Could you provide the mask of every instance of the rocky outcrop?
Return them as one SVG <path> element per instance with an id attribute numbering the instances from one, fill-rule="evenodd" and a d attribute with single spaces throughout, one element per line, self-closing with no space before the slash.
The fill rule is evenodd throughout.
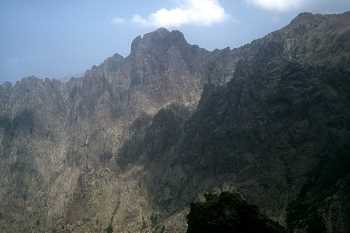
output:
<path id="1" fill-rule="evenodd" d="M 236 232 L 239 233 L 253 233 L 257 232 L 268 233 L 282 233 L 286 231 L 283 228 L 269 219 L 259 212 L 259 210 L 256 206 L 250 205 L 237 194 L 226 192 L 224 192 L 218 195 L 212 194 L 205 194 L 205 200 L 201 202 L 193 203 L 188 217 L 188 228 L 187 233 L 209 233 L 213 232 L 232 233 Z"/>

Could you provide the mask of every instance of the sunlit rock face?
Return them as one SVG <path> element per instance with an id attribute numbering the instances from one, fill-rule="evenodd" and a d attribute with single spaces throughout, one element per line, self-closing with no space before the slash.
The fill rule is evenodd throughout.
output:
<path id="1" fill-rule="evenodd" d="M 240 48 L 209 51 L 187 43 L 182 32 L 161 29 L 136 38 L 132 43 L 130 56 L 124 57 L 116 54 L 90 69 L 81 77 L 64 82 L 30 77 L 13 84 L 5 83 L 0 86 L 0 224 L 4 232 L 186 232 L 186 218 L 190 205 L 201 193 L 213 190 L 238 190 L 251 203 L 259 206 L 267 216 L 297 232 L 310 232 L 314 229 L 330 232 L 349 232 L 348 161 L 346 157 L 349 139 L 349 120 L 350 14 L 332 15 L 314 15 L 305 13 L 300 15 L 284 28 Z M 329 184 L 333 187 L 326 192 L 325 184 Z"/>

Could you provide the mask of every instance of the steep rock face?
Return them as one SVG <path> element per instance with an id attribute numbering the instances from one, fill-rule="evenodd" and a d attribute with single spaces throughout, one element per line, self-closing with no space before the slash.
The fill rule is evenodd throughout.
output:
<path id="1" fill-rule="evenodd" d="M 8 84 L 1 85 L 1 163 L 2 185 L 1 196 L 2 204 L 1 219 L 4 230 L 20 232 L 31 229 L 36 232 L 60 231 L 79 232 L 88 230 L 101 231 L 111 225 L 118 225 L 118 231 L 130 230 L 134 232 L 147 229 L 149 218 L 148 198 L 139 177 L 143 174 L 142 169 L 134 168 L 121 174 L 115 161 L 119 153 L 119 148 L 130 135 L 129 128 L 134 120 L 141 115 L 153 115 L 162 107 L 174 102 L 193 106 L 197 104 L 201 93 L 203 72 L 202 67 L 209 52 L 188 44 L 180 32 L 169 32 L 164 28 L 136 39 L 133 43 L 131 55 L 126 58 L 116 54 L 99 66 L 94 67 L 81 78 L 72 79 L 65 83 L 53 80 L 41 80 L 34 77 L 24 79 L 14 85 Z"/>
<path id="2" fill-rule="evenodd" d="M 117 55 L 107 60 L 101 66 L 95 67 L 86 74 L 82 79 L 72 80 L 73 84 L 67 84 L 71 90 L 66 100 L 70 104 L 67 123 L 76 122 L 67 128 L 72 142 L 69 149 L 68 160 L 73 167 L 79 166 L 80 173 L 72 199 L 67 211 L 69 222 L 69 230 L 82 231 L 90 229 L 103 229 L 109 224 L 116 231 L 130 231 L 135 232 L 149 229 L 150 209 L 148 205 L 148 197 L 141 181 L 143 171 L 139 168 L 132 168 L 121 175 L 118 166 L 115 161 L 118 157 L 120 147 L 131 135 L 130 129 L 133 121 L 141 116 L 153 115 L 161 108 L 170 103 L 181 103 L 192 106 L 197 103 L 201 92 L 201 70 L 195 70 L 190 63 L 201 59 L 207 51 L 188 45 L 183 36 L 180 32 L 171 32 L 161 29 L 136 39 L 133 43 L 131 55 L 124 59 Z M 105 184 L 96 186 L 102 179 L 106 179 Z M 76 222 L 80 222 L 80 226 L 76 226 Z M 96 189 L 104 190 L 97 193 Z"/>
<path id="3" fill-rule="evenodd" d="M 178 31 L 169 31 L 162 28 L 154 32 L 137 37 L 132 43 L 130 55 L 124 59 L 117 55 L 106 60 L 104 64 L 89 71 L 88 76 L 96 78 L 105 78 L 109 83 L 112 88 L 120 88 L 127 91 L 129 104 L 128 108 L 122 110 L 137 112 L 143 111 L 155 114 L 160 106 L 176 101 L 181 103 L 196 104 L 199 99 L 201 91 L 201 81 L 208 58 L 209 52 L 196 46 L 189 45 L 186 41 L 182 33 Z M 134 106 L 141 109 L 129 109 Z M 114 57 L 118 56 L 118 60 Z"/>
<path id="4" fill-rule="evenodd" d="M 153 120 L 153 130 L 150 126 L 143 135 L 144 139 L 138 139 L 138 148 L 146 148 L 151 145 L 152 150 L 143 150 L 141 154 L 143 158 L 147 158 L 146 168 L 149 172 L 145 179 L 148 188 L 153 195 L 152 203 L 162 216 L 171 217 L 175 213 L 182 212 L 199 193 L 224 185 L 234 187 L 246 195 L 249 201 L 258 205 L 269 216 L 285 225 L 288 207 L 293 200 L 298 199 L 301 206 L 306 202 L 303 212 L 307 209 L 320 212 L 317 223 L 327 225 L 327 232 L 337 229 L 341 232 L 346 232 L 348 213 L 339 207 L 346 203 L 346 189 L 347 162 L 343 164 L 340 177 L 335 176 L 330 183 L 339 183 L 333 192 L 322 195 L 318 198 L 309 200 L 309 196 L 325 188 L 325 183 L 335 171 L 332 167 L 326 171 L 323 178 L 315 184 L 310 174 L 315 171 L 323 171 L 323 164 L 329 163 L 328 159 L 337 158 L 334 166 L 339 166 L 339 160 L 344 162 L 339 152 L 348 144 L 350 136 L 348 128 L 349 116 L 349 72 L 342 68 L 302 65 L 258 55 L 255 59 L 238 64 L 232 80 L 224 87 L 207 86 L 197 109 L 190 119 L 174 120 L 177 113 L 171 112 L 171 118 L 161 112 Z M 307 222 L 299 227 L 311 227 L 307 219 L 312 217 L 305 217 L 299 213 L 293 217 Z M 173 127 L 183 129 L 177 130 L 176 137 L 171 137 L 168 132 L 174 132 Z M 151 137 L 146 137 L 154 131 L 158 131 Z M 176 139 L 163 141 L 166 137 Z M 305 190 L 312 193 L 305 196 Z M 318 201 L 324 202 L 323 207 Z M 122 156 L 129 157 L 128 153 Z"/>
<path id="5" fill-rule="evenodd" d="M 64 147 L 66 136 L 63 130 L 64 118 L 66 111 L 64 100 L 61 94 L 60 89 L 62 85 L 60 82 L 39 79 L 32 77 L 23 80 L 17 83 L 13 86 L 7 86 L 9 91 L 7 95 L 6 104 L 8 111 L 2 115 L 1 134 L 1 187 L 2 223 L 3 229 L 11 231 L 15 229 L 22 232 L 29 228 L 38 229 L 46 229 L 47 225 L 49 208 L 48 204 L 49 200 L 49 184 L 62 170 L 64 155 Z"/>
<path id="6" fill-rule="evenodd" d="M 335 172 L 332 167 L 324 172 L 324 177 L 315 184 L 310 174 L 315 171 L 323 171 L 322 164 L 327 164 L 328 158 L 344 161 L 338 151 L 348 144 L 350 135 L 347 124 L 349 120 L 349 73 L 345 71 L 318 67 L 301 66 L 293 63 L 275 62 L 267 64 L 260 60 L 250 65 L 246 64 L 239 65 L 233 79 L 224 87 L 207 87 L 197 110 L 190 119 L 174 120 L 170 121 L 168 116 L 162 113 L 156 116 L 151 126 L 145 131 L 143 140 L 139 138 L 137 148 L 145 148 L 139 157 L 147 158 L 146 168 L 149 172 L 145 178 L 148 189 L 153 193 L 152 202 L 156 209 L 165 217 L 184 210 L 199 193 L 218 187 L 228 186 L 240 190 L 250 202 L 257 204 L 270 217 L 285 224 L 288 207 L 293 200 L 300 199 L 299 204 L 306 202 L 307 208 L 321 208 L 323 218 L 331 228 L 346 224 L 343 216 L 349 216 L 341 210 L 332 212 L 325 207 L 320 207 L 318 200 L 328 200 L 330 205 L 339 205 L 336 198 L 333 203 L 329 198 L 337 194 L 331 192 L 314 199 L 308 200 L 310 194 L 325 189 L 326 180 Z M 336 174 L 330 183 L 344 184 L 348 170 L 344 162 L 339 178 Z M 180 128 L 174 140 L 163 140 L 172 138 L 168 132 L 174 132 L 173 127 Z M 340 194 L 340 203 L 345 203 L 347 197 Z M 344 192 L 345 188 L 334 188 L 334 192 Z M 153 137 L 145 137 L 151 133 L 157 130 Z M 171 119 L 178 115 L 173 112 Z M 312 192 L 306 196 L 302 192 Z M 331 222 L 335 219 L 342 222 Z M 150 145 L 153 150 L 147 150 Z M 341 232 L 347 232 L 344 227 Z M 296 216 L 302 219 L 302 215 Z"/>
<path id="7" fill-rule="evenodd" d="M 350 18 L 350 12 L 337 15 L 322 15 L 307 13 L 303 13 L 299 15 L 288 25 L 280 30 L 271 33 L 262 39 L 255 40 L 251 43 L 233 51 L 233 52 L 242 56 L 249 60 L 254 59 L 257 55 L 261 56 L 278 57 L 285 60 L 306 64 L 317 65 L 325 65 L 330 66 L 332 65 L 341 66 L 348 69 L 349 65 L 349 40 L 350 30 L 348 22 Z"/>
<path id="8" fill-rule="evenodd" d="M 324 150 L 323 145 L 332 145 L 330 139 L 337 141 L 337 148 L 346 143 L 348 135 L 348 95 L 349 39 L 349 12 L 341 15 L 321 15 L 301 14 L 289 26 L 240 48 L 209 51 L 188 44 L 180 32 L 161 29 L 135 39 L 129 56 L 125 58 L 116 54 L 98 66 L 94 66 L 82 77 L 64 82 L 28 78 L 11 85 L 6 83 L 0 86 L 0 185 L 0 224 L 6 232 L 102 232 L 106 230 L 116 232 L 186 232 L 185 217 L 188 205 L 199 193 L 223 186 L 242 189 L 250 201 L 258 205 L 271 217 L 283 223 L 289 202 L 298 197 L 312 207 L 312 201 L 298 192 L 307 184 L 307 172 L 316 169 Z M 322 196 L 323 205 L 316 208 L 327 221 L 327 230 L 339 225 L 330 216 L 346 216 L 339 206 L 346 201 L 346 188 L 336 188 L 333 193 Z M 290 218 L 291 225 L 297 229 L 307 229 L 306 224 L 294 225 L 295 221 L 307 218 L 301 214 Z M 346 175 L 339 177 L 339 187 L 346 182 Z M 319 184 L 312 183 L 313 188 L 306 193 L 314 193 Z M 200 99 L 199 109 L 195 109 Z M 207 84 L 202 96 L 203 87 Z"/>
<path id="9" fill-rule="evenodd" d="M 182 148 L 183 159 L 180 163 L 193 164 L 194 173 L 209 178 L 226 179 L 225 176 L 249 196 L 253 200 L 258 201 L 258 205 L 267 211 L 269 216 L 273 216 L 283 222 L 285 211 L 289 202 L 295 198 L 302 186 L 308 178 L 309 172 L 319 163 L 321 158 L 325 156 L 336 156 L 336 149 L 345 146 L 349 139 L 349 133 L 345 125 L 349 116 L 349 101 L 347 91 L 349 84 L 349 74 L 344 71 L 326 70 L 320 67 L 314 68 L 302 67 L 291 65 L 283 66 L 273 63 L 255 67 L 267 67 L 256 70 L 252 67 L 240 68 L 226 89 L 214 91 L 206 101 L 200 104 L 199 109 L 193 117 L 193 121 L 187 125 L 188 130 Z M 334 126 L 338 124 L 343 126 Z"/>

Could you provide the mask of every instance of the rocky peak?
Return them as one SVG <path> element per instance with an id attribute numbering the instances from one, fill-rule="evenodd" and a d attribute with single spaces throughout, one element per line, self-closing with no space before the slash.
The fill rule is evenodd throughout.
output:
<path id="1" fill-rule="evenodd" d="M 109 63 L 119 63 L 123 61 L 124 57 L 121 55 L 117 53 L 116 53 L 111 57 L 107 58 L 105 61 Z"/>
<path id="2" fill-rule="evenodd" d="M 319 27 L 326 19 L 327 21 L 327 17 L 324 16 L 319 14 L 314 14 L 306 12 L 299 14 L 295 19 L 294 18 L 289 26 L 289 27 L 297 30 L 294 32 L 298 32 L 305 33 L 309 30 L 314 30 L 312 29 Z M 299 29 L 304 29 L 302 30 Z"/>
<path id="3" fill-rule="evenodd" d="M 309 12 L 303 12 L 299 14 L 298 15 L 298 16 L 293 19 L 292 22 L 292 23 L 295 22 L 300 22 L 298 23 L 304 22 L 305 24 L 305 22 L 313 20 L 318 17 L 320 17 L 322 16 L 318 14 L 314 14 Z"/>
<path id="4" fill-rule="evenodd" d="M 131 48 L 131 55 L 134 55 L 146 53 L 154 51 L 158 51 L 163 52 L 167 50 L 172 46 L 178 47 L 189 46 L 182 32 L 176 30 L 170 31 L 164 28 L 160 28 L 157 30 L 146 34 L 142 36 L 137 36 L 132 43 Z"/>

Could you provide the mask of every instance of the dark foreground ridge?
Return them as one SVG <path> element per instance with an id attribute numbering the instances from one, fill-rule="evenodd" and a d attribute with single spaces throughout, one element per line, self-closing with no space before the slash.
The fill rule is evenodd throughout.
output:
<path id="1" fill-rule="evenodd" d="M 239 196 L 239 195 L 227 192 L 224 192 L 218 195 L 209 194 L 205 195 L 205 201 L 192 204 L 188 218 L 188 226 L 187 233 L 249 233 L 286 233 L 282 226 L 272 221 L 265 216 L 261 214 L 256 206 L 250 205 Z"/>

